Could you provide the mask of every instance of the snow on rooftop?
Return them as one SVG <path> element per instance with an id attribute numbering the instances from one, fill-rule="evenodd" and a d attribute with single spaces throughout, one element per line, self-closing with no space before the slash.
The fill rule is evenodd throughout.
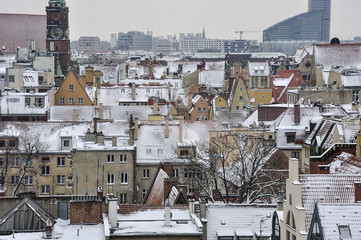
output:
<path id="1" fill-rule="evenodd" d="M 306 46 L 303 48 L 301 48 L 297 50 L 296 51 L 294 56 L 295 64 L 297 64 L 301 63 L 301 62 L 306 55 L 307 57 L 307 54 L 312 55 L 313 55 L 313 46 Z"/>
<path id="2" fill-rule="evenodd" d="M 354 67 L 361 68 L 361 44 L 316 44 L 314 52 L 315 52 L 315 60 L 316 66 L 323 66 L 323 71 L 331 71 L 332 67 L 341 66 L 347 68 Z"/>
<path id="3" fill-rule="evenodd" d="M 104 229 L 103 224 L 89 225 L 82 225 L 82 227 L 79 225 L 73 225 L 75 224 L 70 225 L 70 220 L 55 219 L 56 221 L 52 235 L 52 239 L 67 240 L 71 239 L 84 240 L 90 240 L 88 239 L 97 240 L 103 240 L 105 235 L 104 234 Z M 15 233 L 15 237 L 13 239 L 12 235 L 2 236 L 1 237 L 2 240 L 8 240 L 12 239 L 21 240 L 37 240 L 42 239 L 46 236 L 44 232 L 26 232 L 24 233 Z M 79 229 L 79 237 L 77 233 Z"/>
<path id="4" fill-rule="evenodd" d="M 361 175 L 339 174 L 310 174 L 308 175 L 300 175 L 299 179 L 302 184 L 302 203 L 306 211 L 306 231 L 309 228 L 315 203 L 355 203 L 355 197 L 354 182 L 361 182 Z"/>
<path id="5" fill-rule="evenodd" d="M 141 211 L 125 215 L 118 214 L 118 229 L 114 231 L 111 235 L 116 236 L 127 236 L 131 235 L 133 236 L 140 235 L 138 236 L 166 235 L 201 235 L 201 234 L 191 220 L 191 218 L 188 210 L 175 209 L 171 209 L 172 216 L 171 221 L 171 227 L 164 227 L 164 216 L 165 212 L 164 208 L 159 210 L 155 210 Z"/>
<path id="6" fill-rule="evenodd" d="M 324 236 L 324 239 L 337 240 L 341 239 L 340 233 L 338 225 L 348 225 L 351 232 L 352 239 L 361 239 L 361 234 L 360 230 L 361 224 L 361 204 L 342 204 L 336 203 L 334 204 L 318 204 L 318 210 Z"/>
<path id="7" fill-rule="evenodd" d="M 343 86 L 347 88 L 358 87 L 358 88 L 361 87 L 361 75 L 341 75 L 341 81 Z"/>
<path id="8" fill-rule="evenodd" d="M 250 76 L 269 76 L 270 74 L 270 70 L 269 63 L 267 62 L 249 62 L 249 72 Z"/>
<path id="9" fill-rule="evenodd" d="M 290 82 L 294 76 L 294 72 L 290 77 L 286 78 L 276 78 L 278 77 L 274 78 L 274 79 L 273 83 L 275 87 L 287 87 Z"/>
<path id="10" fill-rule="evenodd" d="M 207 71 L 203 71 L 199 72 L 199 84 L 202 84 L 211 86 L 215 88 L 218 88 L 223 87 L 224 83 L 224 70 L 209 70 Z"/>
<path id="11" fill-rule="evenodd" d="M 271 217 L 276 208 L 272 206 L 268 207 L 247 206 L 243 205 L 239 205 L 209 204 L 207 207 L 207 218 L 208 222 L 207 226 L 208 232 L 207 232 L 209 240 L 217 240 L 217 234 L 236 233 L 240 236 L 252 236 L 255 232 L 259 237 L 260 229 L 260 223 L 263 218 L 262 227 L 262 236 L 271 236 L 272 228 L 272 219 Z"/>

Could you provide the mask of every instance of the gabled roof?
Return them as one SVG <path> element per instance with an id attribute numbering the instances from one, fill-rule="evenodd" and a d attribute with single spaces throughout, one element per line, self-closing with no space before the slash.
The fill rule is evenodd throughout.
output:
<path id="1" fill-rule="evenodd" d="M 12 230 L 15 226 L 15 230 L 25 230 L 23 229 L 16 229 L 16 226 L 14 222 L 14 217 L 18 211 L 24 207 L 29 211 L 31 211 L 40 219 L 44 226 L 44 228 L 40 228 L 45 230 L 45 226 L 46 222 L 50 221 L 51 225 L 54 225 L 55 221 L 54 221 L 53 217 L 51 217 L 49 213 L 47 213 L 44 209 L 31 199 L 29 198 L 25 198 L 21 201 L 6 214 L 3 217 L 0 221 L 0 229 L 3 230 L 7 231 Z M 33 226 L 33 224 L 24 223 L 28 226 Z M 31 228 L 27 230 L 41 230 L 39 229 L 35 229 Z M 26 220 L 30 221 L 30 218 Z M 33 218 L 31 221 L 35 221 Z"/>
<path id="2" fill-rule="evenodd" d="M 355 195 L 354 182 L 361 182 L 361 175 L 353 175 L 349 174 L 345 175 L 335 174 L 309 174 L 307 175 L 300 175 L 299 180 L 302 185 L 302 204 L 306 211 L 306 231 L 309 228 L 315 203 L 355 203 Z"/>
<path id="3" fill-rule="evenodd" d="M 162 206 L 164 202 L 164 179 L 169 178 L 168 174 L 164 171 L 165 170 L 160 169 L 155 179 L 155 180 L 150 188 L 150 191 L 146 200 L 145 205 L 156 206 Z"/>
<path id="4" fill-rule="evenodd" d="M 330 173 L 337 174 L 360 174 L 361 176 L 361 159 L 351 154 L 344 152 L 341 153 L 341 154 L 334 158 L 332 162 L 330 164 Z"/>
<path id="5" fill-rule="evenodd" d="M 339 230 L 338 225 L 348 225 L 351 233 L 352 239 L 361 239 L 361 234 L 360 230 L 361 226 L 361 204 L 341 204 L 337 203 L 335 204 L 317 204 L 318 216 L 320 220 L 322 227 L 323 235 L 323 239 L 332 240 L 337 240 L 341 239 Z"/>

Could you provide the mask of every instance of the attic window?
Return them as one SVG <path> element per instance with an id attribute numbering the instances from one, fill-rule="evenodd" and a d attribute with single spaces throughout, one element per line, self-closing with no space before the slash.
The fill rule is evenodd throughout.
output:
<path id="1" fill-rule="evenodd" d="M 340 239 L 347 240 L 351 240 L 352 238 L 350 230 L 349 225 L 338 225 L 339 232 L 340 236 Z"/>

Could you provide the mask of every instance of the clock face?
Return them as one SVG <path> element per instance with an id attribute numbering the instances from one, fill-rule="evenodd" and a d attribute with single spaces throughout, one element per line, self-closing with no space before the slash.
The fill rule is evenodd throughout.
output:
<path id="1" fill-rule="evenodd" d="M 59 39 L 63 36 L 63 32 L 61 28 L 56 27 L 54 29 L 53 27 L 50 31 L 50 34 L 53 39 Z"/>

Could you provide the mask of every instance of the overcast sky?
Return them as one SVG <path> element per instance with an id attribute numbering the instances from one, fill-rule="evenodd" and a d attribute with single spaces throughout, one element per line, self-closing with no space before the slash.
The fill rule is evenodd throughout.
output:
<path id="1" fill-rule="evenodd" d="M 234 31 L 261 31 L 278 22 L 287 18 L 307 11 L 308 0 L 183 0 L 179 1 L 171 0 L 66 0 L 69 11 L 70 34 L 71 40 L 76 40 L 81 36 L 98 36 L 103 40 L 109 41 L 111 33 L 126 32 L 132 30 L 144 31 L 153 30 L 153 36 L 163 36 L 176 34 L 177 38 L 181 32 L 188 33 L 201 32 L 204 25 L 207 38 L 238 39 L 239 35 Z M 331 25 L 331 37 L 337 37 L 343 40 L 352 40 L 354 36 L 361 36 L 361 29 L 359 25 L 361 21 L 361 0 L 332 0 Z M 48 4 L 48 0 L 1 0 L 0 12 L 5 13 L 45 14 L 45 8 Z M 243 39 L 254 39 L 261 40 L 262 32 L 248 32 L 243 34 Z"/>

